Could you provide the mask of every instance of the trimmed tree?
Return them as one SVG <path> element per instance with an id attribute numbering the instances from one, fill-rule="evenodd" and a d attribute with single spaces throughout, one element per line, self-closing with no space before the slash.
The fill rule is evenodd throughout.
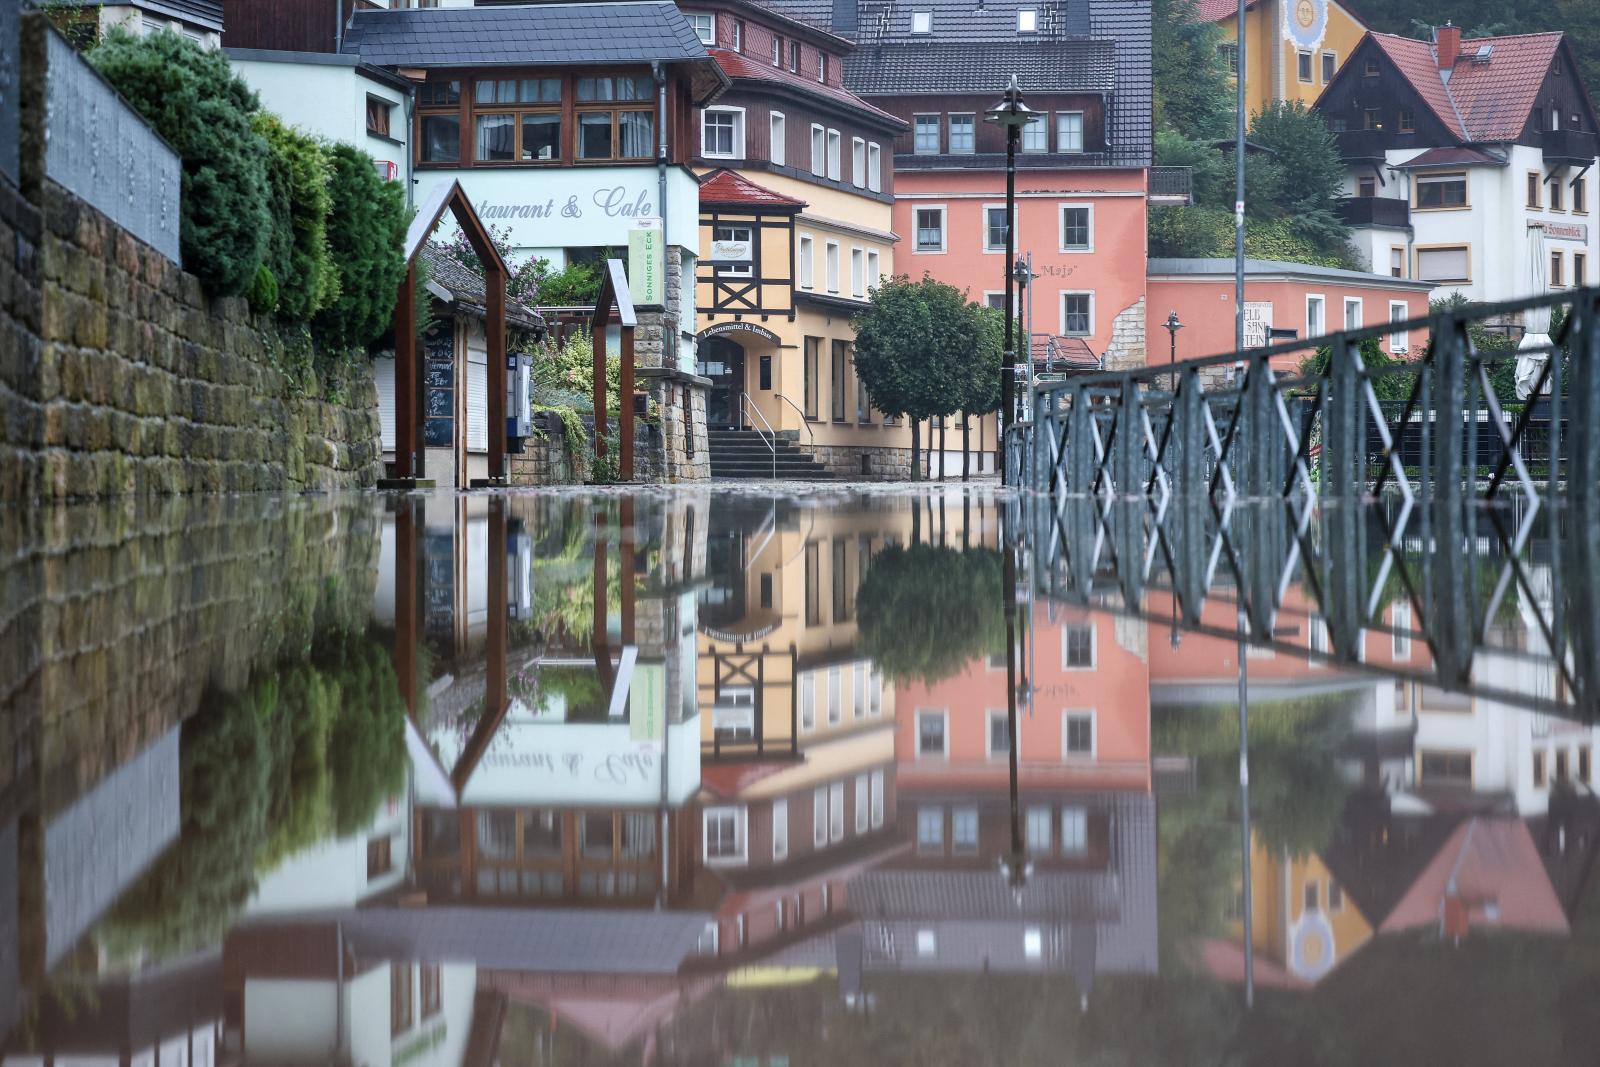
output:
<path id="1" fill-rule="evenodd" d="M 278 281 L 278 315 L 287 322 L 308 322 L 339 294 L 338 276 L 329 248 L 327 231 L 330 202 L 328 157 L 317 139 L 285 125 L 277 116 L 263 112 L 255 116 L 254 127 L 269 146 L 274 197 L 274 231 L 267 263 Z"/>
<path id="2" fill-rule="evenodd" d="M 327 147 L 331 170 L 327 240 L 338 275 L 339 294 L 317 316 L 313 323 L 319 341 L 331 349 L 363 348 L 382 336 L 391 326 L 399 286 L 406 276 L 403 248 L 409 213 L 400 184 L 379 179 L 370 158 L 358 149 L 342 143 Z"/>

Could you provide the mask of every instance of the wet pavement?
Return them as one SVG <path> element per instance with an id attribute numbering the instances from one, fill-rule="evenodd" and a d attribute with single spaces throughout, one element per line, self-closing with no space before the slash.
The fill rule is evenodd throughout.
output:
<path id="1" fill-rule="evenodd" d="M 1559 1064 L 1600 1062 L 1600 908 L 1591 878 L 1600 837 L 1595 760 L 1600 741 L 1600 531 L 1592 518 L 1539 507 L 1416 509 L 1396 500 L 1346 507 L 1075 501 L 1061 510 L 988 487 L 202 498 L 0 515 L 0 1064 L 714 1065 L 724 1067 L 878 1064 Z"/>

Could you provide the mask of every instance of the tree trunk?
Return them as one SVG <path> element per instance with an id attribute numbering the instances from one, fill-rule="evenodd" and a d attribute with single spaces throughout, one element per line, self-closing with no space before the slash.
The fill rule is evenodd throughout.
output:
<path id="1" fill-rule="evenodd" d="M 971 443 L 971 427 L 969 414 L 963 410 L 962 414 L 963 422 L 963 448 L 962 481 L 966 482 L 970 480 Z"/>
<path id="2" fill-rule="evenodd" d="M 921 544 L 921 526 L 922 502 L 913 496 L 911 545 Z"/>
<path id="3" fill-rule="evenodd" d="M 942 484 L 946 479 L 946 431 L 948 415 L 941 418 L 939 429 L 939 447 L 940 467 L 939 480 Z"/>
<path id="4" fill-rule="evenodd" d="M 918 421 L 912 416 L 911 421 L 911 481 L 920 481 L 920 441 Z"/>

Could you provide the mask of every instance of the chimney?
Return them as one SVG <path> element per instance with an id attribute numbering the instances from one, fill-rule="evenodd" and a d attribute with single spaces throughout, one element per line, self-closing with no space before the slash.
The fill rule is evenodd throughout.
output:
<path id="1" fill-rule="evenodd" d="M 1436 29 L 1435 35 L 1438 68 L 1446 71 L 1453 70 L 1461 49 L 1461 29 L 1448 23 L 1444 26 Z"/>

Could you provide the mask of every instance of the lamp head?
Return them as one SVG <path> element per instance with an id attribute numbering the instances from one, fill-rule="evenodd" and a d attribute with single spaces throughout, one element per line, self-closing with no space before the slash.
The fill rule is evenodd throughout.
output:
<path id="1" fill-rule="evenodd" d="M 1014 73 L 1010 78 L 1001 101 L 985 112 L 986 121 L 1000 125 L 1009 129 L 1021 129 L 1038 113 L 1027 107 L 1023 100 L 1023 96 L 1017 78 Z"/>

